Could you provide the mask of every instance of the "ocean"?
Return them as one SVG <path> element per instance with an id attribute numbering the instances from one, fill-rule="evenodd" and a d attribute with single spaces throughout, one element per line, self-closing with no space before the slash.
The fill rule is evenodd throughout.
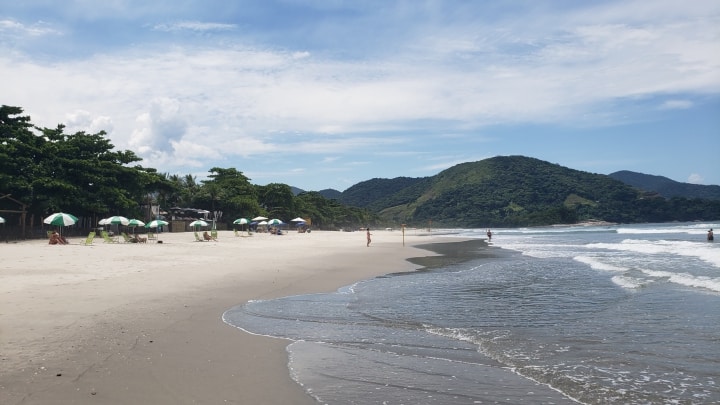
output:
<path id="1" fill-rule="evenodd" d="M 393 273 L 347 286 L 331 294 L 311 294 L 264 301 L 252 301 L 226 311 L 224 321 L 251 333 L 292 339 L 288 349 L 290 374 L 321 404 L 701 404 L 720 403 L 720 242 L 705 241 L 708 228 L 720 229 L 719 223 L 669 223 L 660 224 L 493 229 L 493 237 L 488 246 L 484 229 L 432 230 L 451 241 L 460 237 L 466 240 L 426 246 L 444 255 L 412 259 L 425 268 L 411 273 Z"/>

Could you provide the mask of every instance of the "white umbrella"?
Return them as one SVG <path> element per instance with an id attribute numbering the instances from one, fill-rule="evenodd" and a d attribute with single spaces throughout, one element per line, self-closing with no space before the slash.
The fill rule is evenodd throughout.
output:
<path id="1" fill-rule="evenodd" d="M 291 222 L 307 222 L 306 220 L 300 217 L 298 217 L 296 218 L 291 220 Z"/>
<path id="2" fill-rule="evenodd" d="M 111 216 L 113 217 L 106 218 L 106 224 L 128 225 L 130 221 L 129 219 L 123 216 Z"/>
<path id="3" fill-rule="evenodd" d="M 128 226 L 132 227 L 143 226 L 146 224 L 142 221 L 137 219 L 130 219 L 128 223 Z"/>
<path id="4" fill-rule="evenodd" d="M 62 227 L 63 227 L 75 224 L 78 220 L 78 218 L 71 214 L 63 213 L 54 213 L 44 219 L 44 223 L 61 227 L 60 231 L 62 235 Z"/>
<path id="5" fill-rule="evenodd" d="M 0 223 L 5 223 L 5 219 L 2 217 L 0 217 Z"/>
<path id="6" fill-rule="evenodd" d="M 190 223 L 189 226 L 194 227 L 200 226 L 204 227 L 209 225 L 208 224 L 206 221 L 201 220 L 197 220 Z"/>
<path id="7" fill-rule="evenodd" d="M 77 222 L 78 218 L 71 214 L 63 213 L 55 213 L 45 218 L 43 222 L 47 224 L 58 226 L 66 226 L 75 224 Z"/>
<path id="8" fill-rule="evenodd" d="M 262 216 L 258 216 L 254 218 L 253 217 L 252 221 L 264 221 L 268 219 L 268 218 Z"/>
<path id="9" fill-rule="evenodd" d="M 145 225 L 145 227 L 150 228 L 156 228 L 160 226 L 164 226 L 170 224 L 166 221 L 162 220 L 153 220 Z"/>
<path id="10" fill-rule="evenodd" d="M 267 225 L 269 223 L 266 221 L 262 221 L 258 223 L 258 225 L 263 226 Z"/>
<path id="11" fill-rule="evenodd" d="M 128 226 L 133 228 L 133 235 L 135 232 L 135 227 L 142 226 L 146 225 L 145 224 L 143 221 L 136 219 L 130 219 L 128 223 Z"/>

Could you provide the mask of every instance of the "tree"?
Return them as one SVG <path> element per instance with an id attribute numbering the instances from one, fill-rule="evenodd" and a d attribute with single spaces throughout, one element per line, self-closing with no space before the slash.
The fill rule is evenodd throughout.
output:
<path id="1" fill-rule="evenodd" d="M 295 212 L 294 196 L 291 189 L 288 185 L 279 183 L 272 183 L 265 186 L 257 186 L 260 205 L 267 211 L 268 215 L 274 218 L 278 218 L 288 220 Z"/>
<path id="2" fill-rule="evenodd" d="M 223 216 L 228 223 L 239 217 L 249 216 L 260 213 L 261 209 L 258 202 L 256 189 L 245 175 L 234 168 L 223 168 L 213 167 L 210 171 L 209 179 L 202 182 L 201 197 L 198 201 L 202 204 L 208 204 L 212 211 L 223 211 Z"/>

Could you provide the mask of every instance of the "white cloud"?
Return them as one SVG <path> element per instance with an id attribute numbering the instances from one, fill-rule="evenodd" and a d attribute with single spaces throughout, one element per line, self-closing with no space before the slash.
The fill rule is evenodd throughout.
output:
<path id="1" fill-rule="evenodd" d="M 666 100 L 661 104 L 660 109 L 664 110 L 681 109 L 688 109 L 693 107 L 694 103 L 689 100 Z"/>
<path id="2" fill-rule="evenodd" d="M 194 21 L 183 21 L 179 22 L 158 24 L 153 27 L 153 30 L 170 32 L 177 31 L 193 31 L 197 32 L 212 31 L 225 31 L 232 30 L 238 27 L 234 24 L 217 23 Z"/>
<path id="3" fill-rule="evenodd" d="M 147 160 L 145 164 L 201 167 L 210 159 L 249 158 L 264 154 L 308 153 L 327 156 L 347 164 L 345 154 L 360 151 L 385 155 L 401 152 L 422 155 L 409 146 L 402 151 L 390 147 L 412 144 L 433 129 L 444 134 L 475 134 L 486 125 L 546 123 L 597 127 L 615 123 L 628 111 L 615 108 L 619 100 L 663 98 L 654 104 L 661 109 L 694 108 L 703 96 L 720 94 L 720 33 L 717 28 L 720 2 L 699 2 L 690 8 L 672 0 L 607 2 L 539 13 L 541 7 L 497 18 L 485 17 L 482 6 L 450 25 L 433 10 L 426 15 L 400 6 L 390 12 L 422 17 L 410 27 L 396 27 L 403 35 L 377 38 L 373 49 L 344 58 L 352 50 L 353 40 L 331 31 L 332 24 L 323 25 L 323 33 L 337 43 L 337 48 L 314 48 L 311 37 L 275 44 L 263 43 L 244 24 L 241 37 L 237 24 L 187 20 L 153 25 L 152 43 L 141 38 L 118 49 L 110 47 L 88 57 L 51 61 L 15 50 L 0 53 L 0 77 L 4 77 L 3 94 L 6 104 L 22 106 L 37 124 L 54 127 L 59 121 L 83 130 L 106 130 L 117 148 L 134 150 Z M 94 6 L 89 2 L 73 2 L 69 11 L 88 5 L 82 19 L 119 13 L 126 19 L 155 7 L 116 1 L 106 6 Z M 51 34 L 48 24 L 27 25 L 9 19 L 0 21 L 0 51 L 11 49 L 3 44 L 9 35 Z M 224 32 L 223 41 L 177 42 L 177 37 L 162 32 Z M 446 163 L 426 166 L 426 170 L 443 169 L 461 160 L 448 159 Z M 426 7 L 439 7 L 444 14 L 456 12 L 430 2 Z M 168 44 L 157 37 L 173 37 Z M 168 18 L 183 18 L 179 12 Z M 242 45 L 254 40 L 255 46 Z"/>
<path id="4" fill-rule="evenodd" d="M 5 20 L 0 20 L 0 42 L 3 38 L 16 37 L 14 38 L 27 37 L 38 37 L 53 34 L 51 35 L 59 34 L 59 32 L 41 21 L 28 25 L 12 20 L 7 19 Z"/>
<path id="5" fill-rule="evenodd" d="M 704 179 L 701 175 L 696 173 L 692 173 L 688 178 L 687 182 L 693 184 L 704 184 Z"/>
<path id="6" fill-rule="evenodd" d="M 102 131 L 109 133 L 113 132 L 114 125 L 112 119 L 107 116 L 96 116 L 85 110 L 77 110 L 73 112 L 66 114 L 64 122 L 66 126 L 66 133 L 73 133 L 81 131 L 88 133 L 96 133 Z"/>

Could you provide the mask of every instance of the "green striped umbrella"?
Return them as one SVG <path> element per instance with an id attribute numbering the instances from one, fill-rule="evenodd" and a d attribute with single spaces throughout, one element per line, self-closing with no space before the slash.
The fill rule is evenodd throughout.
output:
<path id="1" fill-rule="evenodd" d="M 47 224 L 58 226 L 67 226 L 75 224 L 78 220 L 78 218 L 71 214 L 63 213 L 55 213 L 45 218 L 43 222 Z"/>
<path id="2" fill-rule="evenodd" d="M 130 219 L 128 222 L 127 226 L 132 227 L 144 226 L 146 224 L 142 221 L 137 219 Z"/>
<path id="3" fill-rule="evenodd" d="M 246 218 L 238 218 L 232 223 L 235 224 L 249 224 L 250 222 L 251 221 Z"/>
<path id="4" fill-rule="evenodd" d="M 151 221 L 144 226 L 147 228 L 156 228 L 160 226 L 164 226 L 170 224 L 166 221 L 162 220 L 155 220 Z"/>
<path id="5" fill-rule="evenodd" d="M 130 220 L 127 218 L 123 216 L 113 216 L 105 219 L 107 224 L 128 225 Z"/>
<path id="6" fill-rule="evenodd" d="M 143 221 L 136 219 L 130 219 L 127 226 L 133 228 L 133 235 L 135 232 L 135 227 L 142 226 L 146 225 L 145 224 Z"/>

